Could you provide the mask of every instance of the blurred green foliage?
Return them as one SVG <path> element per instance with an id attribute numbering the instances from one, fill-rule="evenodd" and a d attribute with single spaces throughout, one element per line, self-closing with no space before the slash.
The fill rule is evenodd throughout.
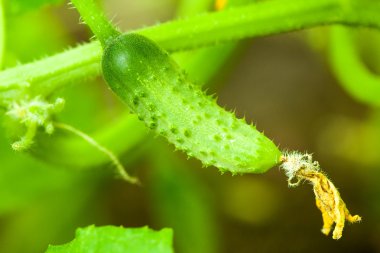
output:
<path id="1" fill-rule="evenodd" d="M 337 67 L 329 71 L 320 71 L 304 79 L 293 81 L 301 72 L 292 72 L 295 66 L 302 70 L 312 62 L 320 64 L 306 49 L 302 34 L 261 40 L 261 44 L 246 53 L 251 59 L 245 58 L 226 69 L 224 64 L 235 50 L 235 43 L 188 52 L 179 53 L 174 56 L 196 82 L 214 87 L 212 80 L 218 70 L 223 69 L 221 83 L 229 81 L 234 90 L 240 89 L 238 81 L 242 74 L 228 75 L 232 70 L 241 69 L 257 78 L 252 81 L 245 77 L 250 90 L 245 97 L 242 90 L 233 101 L 233 93 L 221 88 L 222 102 L 240 108 L 240 113 L 254 107 L 256 115 L 266 114 L 256 121 L 274 125 L 269 131 L 285 145 L 286 136 L 290 136 L 293 147 L 301 149 L 319 149 L 319 154 L 332 172 L 332 177 L 342 189 L 355 210 L 363 211 L 364 223 L 339 244 L 333 244 L 321 237 L 318 231 L 319 214 L 314 210 L 309 189 L 298 193 L 285 191 L 285 179 L 275 171 L 267 177 L 280 186 L 258 177 L 232 178 L 199 169 L 199 164 L 179 156 L 163 143 L 149 140 L 152 136 L 148 135 L 137 119 L 131 123 L 129 114 L 104 86 L 100 80 L 89 80 L 53 95 L 64 96 L 67 102 L 66 110 L 57 118 L 87 132 L 105 146 L 111 146 L 131 171 L 142 177 L 144 184 L 141 188 L 132 188 L 114 179 L 113 169 L 107 159 L 75 136 L 59 131 L 54 138 L 44 135 L 29 154 L 20 154 L 10 150 L 10 141 L 4 128 L 0 128 L 0 252 L 19 253 L 44 252 L 48 244 L 62 244 L 71 240 L 75 229 L 92 224 L 108 224 L 129 226 L 174 227 L 174 242 L 177 252 L 272 252 L 276 251 L 343 252 L 351 250 L 371 252 L 379 251 L 378 236 L 380 232 L 379 170 L 380 128 L 378 108 L 373 108 L 374 103 L 366 103 L 366 99 L 378 99 L 377 82 L 380 66 L 379 32 L 371 31 L 344 31 L 350 40 L 331 41 L 334 31 L 313 31 L 320 36 L 326 63 L 333 52 Z M 22 62 L 28 62 L 59 51 L 75 43 L 78 31 L 64 20 L 73 18 L 65 6 L 50 8 L 48 4 L 58 4 L 64 1 L 51 1 L 7 0 L 5 4 L 5 25 L 1 25 L 5 38 L 4 66 L 9 67 Z M 173 7 L 167 0 L 163 9 L 180 8 L 176 16 L 190 16 L 213 8 L 213 1 L 183 1 Z M 358 93 L 370 94 L 361 100 L 365 105 L 356 104 L 335 86 L 334 77 L 342 84 L 353 81 Z M 281 89 L 286 81 L 284 73 L 292 73 L 291 82 L 300 82 L 302 87 Z M 363 73 L 376 79 L 374 91 L 367 90 Z M 307 118 L 295 108 L 307 108 L 305 114 L 312 114 L 314 128 L 310 129 Z M 266 97 L 260 100 L 258 86 L 262 86 L 266 94 L 282 93 L 275 97 Z M 308 142 L 297 141 L 304 131 L 314 138 Z M 317 97 L 318 108 L 310 107 L 310 92 Z M 328 84 L 319 89 L 312 85 L 314 79 Z M 113 210 L 114 201 L 131 212 Z M 65 246 L 51 249 L 47 252 L 68 252 Z M 286 106 L 290 107 L 289 114 L 276 113 Z M 290 134 L 295 125 L 301 126 L 295 130 L 300 136 Z M 134 195 L 133 201 L 124 201 L 126 196 Z M 294 65 L 297 57 L 302 57 L 302 63 Z M 80 31 L 80 38 L 87 36 L 86 32 Z M 276 80 L 276 86 L 270 86 L 270 80 Z M 263 72 L 253 72 L 253 66 Z M 288 57 L 280 52 L 290 51 Z M 168 242 L 170 236 L 166 234 L 164 239 Z M 317 246 L 310 250 L 311 242 Z M 273 118 L 281 119 L 273 124 Z M 297 42 L 295 48 L 289 45 Z M 277 44 L 270 41 L 278 39 Z"/>
<path id="2" fill-rule="evenodd" d="M 187 253 L 194 252 L 219 252 L 217 240 L 218 234 L 217 225 L 211 197 L 210 193 L 199 179 L 189 171 L 192 171 L 185 163 L 176 157 L 166 144 L 158 142 L 152 147 L 151 155 L 152 159 L 149 186 L 152 203 L 155 213 L 155 218 L 160 226 L 169 226 L 175 231 L 176 245 L 179 252 Z"/>
<path id="3" fill-rule="evenodd" d="M 347 92 L 351 94 L 357 100 L 375 107 L 380 107 L 380 97 L 377 95 L 380 94 L 380 76 L 370 70 L 361 59 L 359 50 L 356 48 L 353 34 L 354 30 L 347 28 L 335 26 L 336 27 L 331 27 L 330 37 L 330 47 L 331 63 L 336 75 Z"/>
<path id="4" fill-rule="evenodd" d="M 22 62 L 29 62 L 50 54 L 62 51 L 62 49 L 68 46 L 73 40 L 69 35 L 67 29 L 57 17 L 52 13 L 48 11 L 33 11 L 15 16 L 6 15 L 6 35 L 5 46 L 6 44 L 5 66 L 10 67 Z"/>
<path id="5" fill-rule="evenodd" d="M 4 53 L 5 33 L 5 29 L 4 16 L 4 7 L 3 2 L 0 2 L 0 68 L 2 68 Z"/>
<path id="6" fill-rule="evenodd" d="M 9 13 L 12 15 L 15 15 L 23 13 L 45 6 L 53 4 L 57 5 L 60 4 L 64 3 L 64 0 L 4 0 L 6 5 L 7 11 Z"/>

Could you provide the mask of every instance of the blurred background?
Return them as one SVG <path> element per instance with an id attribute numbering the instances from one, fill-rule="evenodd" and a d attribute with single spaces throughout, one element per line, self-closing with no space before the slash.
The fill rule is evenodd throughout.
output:
<path id="1" fill-rule="evenodd" d="M 47 137 L 42 134 L 30 153 L 17 153 L 11 149 L 6 126 L 2 124 L 0 134 L 0 252 L 17 253 L 44 252 L 48 244 L 61 244 L 72 240 L 76 228 L 91 225 L 122 225 L 126 227 L 148 226 L 154 228 L 173 227 L 176 253 L 282 252 L 380 252 L 380 112 L 376 105 L 356 93 L 350 82 L 355 80 L 358 91 L 367 89 L 366 79 L 350 78 L 368 76 L 380 85 L 380 33 L 369 29 L 349 30 L 339 27 L 324 27 L 298 32 L 246 40 L 210 48 L 175 54 L 175 58 L 189 73 L 194 82 L 208 88 L 208 93 L 217 93 L 219 105 L 236 110 L 237 115 L 253 122 L 282 149 L 310 151 L 337 187 L 352 214 L 360 214 L 363 218 L 362 224 L 346 225 L 342 239 L 336 241 L 321 234 L 322 216 L 316 207 L 311 185 L 305 184 L 288 189 L 285 174 L 276 167 L 264 174 L 239 176 L 221 175 L 216 168 L 203 168 L 199 162 L 178 152 L 161 138 L 156 138 L 138 124 L 128 128 L 105 145 L 117 153 L 128 171 L 141 179 L 142 187 L 131 185 L 117 178 L 112 164 L 105 158 L 96 161 L 98 153 L 75 136 L 59 131 L 56 136 Z M 89 41 L 92 35 L 86 26 L 77 24 L 80 16 L 63 1 L 37 1 L 9 0 L 4 2 L 5 46 L 3 69 L 42 58 Z M 120 119 L 131 117 L 123 106 L 107 88 L 101 77 L 74 84 L 55 95 L 66 99 L 66 107 L 57 120 L 70 124 L 95 137 L 120 125 Z M 205 11 L 213 11 L 213 0 L 159 0 L 108 0 L 103 2 L 105 11 L 123 31 L 134 29 Z M 249 4 L 256 1 L 231 1 L 231 5 Z M 0 113 L 1 122 L 6 117 Z"/>

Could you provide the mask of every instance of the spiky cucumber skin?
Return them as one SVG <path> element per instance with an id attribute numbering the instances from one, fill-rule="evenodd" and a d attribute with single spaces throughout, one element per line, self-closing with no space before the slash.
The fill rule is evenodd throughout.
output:
<path id="1" fill-rule="evenodd" d="M 237 119 L 234 114 L 229 112 L 218 106 L 215 100 L 202 92 L 200 88 L 191 83 L 183 72 L 170 56 L 155 43 L 147 38 L 137 34 L 125 34 L 119 36 L 106 46 L 102 61 L 102 66 L 104 78 L 111 88 L 148 127 L 157 133 L 165 137 L 179 149 L 184 151 L 190 156 L 199 159 L 206 166 L 213 165 L 219 168 L 222 172 L 229 171 L 234 174 L 247 173 L 263 173 L 278 163 L 281 153 L 274 143 L 253 127 L 241 119 Z"/>

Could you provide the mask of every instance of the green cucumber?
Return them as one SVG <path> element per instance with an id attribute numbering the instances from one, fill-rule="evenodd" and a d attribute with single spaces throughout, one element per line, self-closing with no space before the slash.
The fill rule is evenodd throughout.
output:
<path id="1" fill-rule="evenodd" d="M 244 119 L 237 119 L 234 114 L 219 107 L 214 99 L 202 92 L 199 88 L 189 81 L 185 74 L 169 55 L 154 42 L 141 35 L 131 33 L 121 35 L 106 43 L 102 60 L 102 66 L 104 78 L 111 88 L 146 125 L 160 135 L 165 137 L 179 149 L 185 151 L 188 156 L 197 158 L 206 166 L 212 165 L 218 167 L 222 172 L 229 171 L 234 174 L 241 173 L 263 173 L 280 162 L 281 153 L 275 144 L 252 126 L 247 124 Z"/>

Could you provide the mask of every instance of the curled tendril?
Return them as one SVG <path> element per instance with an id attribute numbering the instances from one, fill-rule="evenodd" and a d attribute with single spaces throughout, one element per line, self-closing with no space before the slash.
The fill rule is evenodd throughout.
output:
<path id="1" fill-rule="evenodd" d="M 40 97 L 35 97 L 35 98 L 12 103 L 9 107 L 6 114 L 10 117 L 26 127 L 26 133 L 17 141 L 12 144 L 12 148 L 17 151 L 22 151 L 28 149 L 33 143 L 34 138 L 39 127 L 43 127 L 46 133 L 51 134 L 54 132 L 54 128 L 53 123 L 51 119 L 53 115 L 59 112 L 63 109 L 65 101 L 61 98 L 57 98 L 54 103 L 50 103 L 46 101 Z"/>

